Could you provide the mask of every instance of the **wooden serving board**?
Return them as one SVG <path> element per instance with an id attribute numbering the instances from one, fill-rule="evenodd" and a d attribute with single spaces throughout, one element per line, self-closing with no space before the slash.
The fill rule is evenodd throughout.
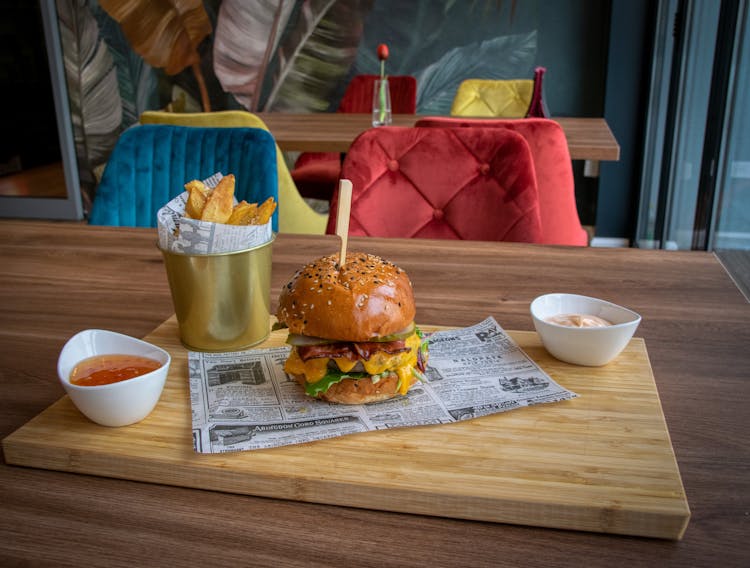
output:
<path id="1" fill-rule="evenodd" d="M 180 345 L 174 316 L 144 339 L 171 351 L 172 364 L 163 394 L 153 413 L 138 425 L 112 429 L 92 423 L 78 412 L 67 395 L 2 441 L 6 461 L 11 464 L 243 494 L 466 519 L 673 539 L 682 538 L 690 513 L 643 339 L 635 338 L 615 361 L 600 369 L 568 365 L 549 356 L 534 332 L 508 332 L 530 356 L 561 385 L 579 394 L 578 399 L 524 408 L 452 424 L 377 431 L 268 450 L 208 455 L 193 452 L 186 349 Z M 281 345 L 286 332 L 274 332 L 264 346 Z"/>

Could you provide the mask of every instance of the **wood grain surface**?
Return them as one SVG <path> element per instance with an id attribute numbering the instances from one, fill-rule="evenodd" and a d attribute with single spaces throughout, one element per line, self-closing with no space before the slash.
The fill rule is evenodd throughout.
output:
<path id="1" fill-rule="evenodd" d="M 746 566 L 750 551 L 747 535 L 750 524 L 750 442 L 748 438 L 750 307 L 712 253 L 623 249 L 584 249 L 500 243 L 351 238 L 350 247 L 383 255 L 407 270 L 414 284 L 419 321 L 459 325 L 475 324 L 478 314 L 494 316 L 506 329 L 533 330 L 527 306 L 540 293 L 563 291 L 602 297 L 635 310 L 644 316 L 637 336 L 644 338 L 692 516 L 682 541 L 674 541 L 539 528 L 369 510 L 200 490 L 5 465 L 0 466 L 0 565 L 343 566 Z M 0 437 L 9 435 L 64 396 L 54 371 L 63 342 L 82 328 L 106 328 L 143 338 L 174 313 L 154 230 L 92 227 L 78 224 L 4 220 L 0 224 Z M 273 290 L 279 290 L 297 268 L 314 257 L 337 251 L 336 238 L 280 235 L 274 245 Z"/>
<path id="2" fill-rule="evenodd" d="M 266 124 L 282 150 L 295 151 L 346 152 L 356 136 L 372 126 L 371 114 L 332 113 L 313 113 L 301 114 L 279 113 L 257 113 Z M 575 160 L 594 160 L 615 161 L 619 160 L 620 150 L 619 145 L 605 120 L 599 118 L 553 117 L 565 131 L 571 156 Z M 393 126 L 413 126 L 420 116 L 416 115 L 393 114 Z"/>
<path id="3" fill-rule="evenodd" d="M 509 332 L 513 338 L 540 367 L 560 384 L 580 395 L 574 400 L 535 406 L 447 425 L 374 432 L 267 450 L 210 455 L 193 453 L 187 351 L 180 343 L 176 319 L 172 317 L 144 339 L 168 350 L 172 356 L 168 380 L 157 407 L 146 420 L 123 429 L 98 426 L 81 415 L 67 396 L 2 441 L 6 463 L 236 493 L 438 516 L 671 539 L 681 539 L 690 516 L 643 340 L 635 337 L 615 361 L 598 369 L 565 364 L 548 355 L 534 332 Z M 258 348 L 283 346 L 288 333 L 284 330 L 274 332 Z M 436 331 L 435 326 L 421 325 L 425 332 Z"/>

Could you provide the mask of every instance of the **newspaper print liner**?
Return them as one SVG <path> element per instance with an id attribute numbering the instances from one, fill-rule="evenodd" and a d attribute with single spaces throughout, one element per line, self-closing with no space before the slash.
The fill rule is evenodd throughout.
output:
<path id="1" fill-rule="evenodd" d="M 272 238 L 272 220 L 263 225 L 236 226 L 190 219 L 184 216 L 188 195 L 187 190 L 170 201 L 157 212 L 158 235 L 160 248 L 173 252 L 188 254 L 201 254 L 224 253 L 249 249 L 269 242 Z M 202 182 L 208 187 L 214 188 L 223 177 L 221 173 L 217 172 Z"/>

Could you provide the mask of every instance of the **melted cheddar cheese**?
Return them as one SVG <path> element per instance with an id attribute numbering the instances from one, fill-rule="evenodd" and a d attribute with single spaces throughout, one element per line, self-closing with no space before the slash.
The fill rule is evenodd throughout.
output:
<path id="1" fill-rule="evenodd" d="M 366 372 L 371 375 L 376 375 L 389 371 L 396 372 L 400 380 L 399 393 L 406 394 L 413 381 L 413 369 L 417 362 L 417 353 L 421 343 L 419 336 L 415 333 L 405 340 L 405 344 L 410 350 L 401 353 L 391 354 L 380 351 L 374 353 L 370 359 L 366 360 L 355 361 L 342 357 L 329 358 L 325 357 L 311 359 L 306 362 L 302 361 L 295 348 L 291 353 L 284 366 L 285 373 L 304 375 L 308 383 L 314 383 L 321 380 L 326 374 L 329 361 L 333 360 L 342 372 L 348 372 L 355 366 L 357 362 L 361 362 Z"/>

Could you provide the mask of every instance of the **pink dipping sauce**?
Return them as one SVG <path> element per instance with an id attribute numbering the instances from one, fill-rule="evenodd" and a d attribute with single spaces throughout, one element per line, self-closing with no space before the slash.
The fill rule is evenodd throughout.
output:
<path id="1" fill-rule="evenodd" d="M 597 316 L 585 314 L 561 314 L 549 317 L 544 321 L 551 323 L 568 327 L 584 328 L 607 327 L 613 325 L 613 323 Z"/>

